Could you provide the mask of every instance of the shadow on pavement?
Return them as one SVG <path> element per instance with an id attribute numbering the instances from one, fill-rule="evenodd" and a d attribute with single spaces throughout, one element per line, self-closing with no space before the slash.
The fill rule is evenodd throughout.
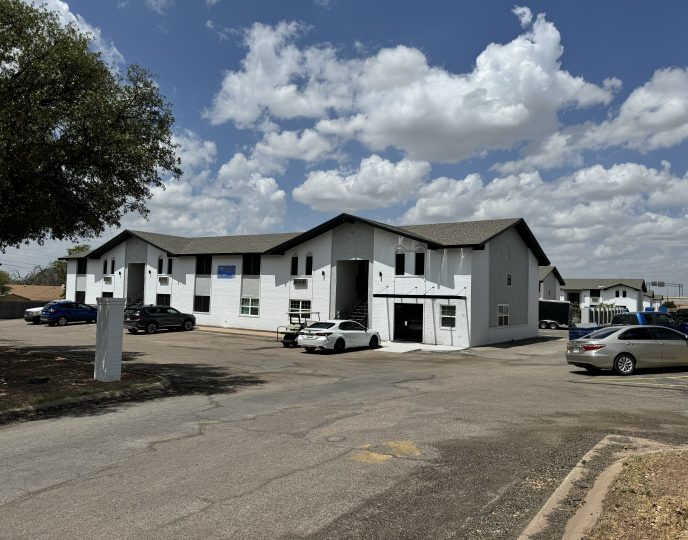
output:
<path id="1" fill-rule="evenodd" d="M 91 416 L 116 411 L 120 403 L 131 402 L 141 402 L 173 396 L 194 395 L 207 395 L 233 393 L 242 388 L 264 384 L 268 381 L 255 376 L 239 374 L 223 367 L 197 363 L 147 363 L 141 360 L 147 353 L 124 353 L 122 369 L 164 378 L 170 383 L 164 387 L 144 390 L 127 391 L 115 396 L 108 396 L 81 403 L 62 404 L 42 410 L 22 412 L 9 420 L 36 419 L 63 416 Z M 14 347 L 16 351 L 29 352 L 34 355 L 70 358 L 93 364 L 95 353 L 92 347 L 84 346 L 50 346 L 40 347 Z"/>

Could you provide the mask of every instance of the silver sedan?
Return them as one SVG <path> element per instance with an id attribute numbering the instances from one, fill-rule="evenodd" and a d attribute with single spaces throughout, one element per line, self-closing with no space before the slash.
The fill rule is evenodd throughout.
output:
<path id="1" fill-rule="evenodd" d="M 651 368 L 688 365 L 688 336 L 672 329 L 660 326 L 613 326 L 598 330 L 584 337 L 568 342 L 566 355 L 567 363 L 593 371 L 604 369 L 613 369 L 618 375 L 631 375 L 639 368 Z"/>

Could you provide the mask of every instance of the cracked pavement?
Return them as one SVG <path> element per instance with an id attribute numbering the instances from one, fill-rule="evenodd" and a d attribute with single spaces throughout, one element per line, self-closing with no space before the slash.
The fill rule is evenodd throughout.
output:
<path id="1" fill-rule="evenodd" d="M 235 376 L 255 376 L 267 382 L 224 393 L 182 395 L 132 403 L 115 403 L 39 420 L 0 426 L 0 530 L 3 538 L 408 538 L 516 538 L 579 459 L 607 434 L 635 436 L 666 442 L 688 443 L 686 387 L 650 387 L 627 385 L 612 376 L 592 377 L 564 363 L 562 333 L 550 332 L 550 341 L 512 347 L 486 347 L 462 353 L 419 353 L 391 354 L 359 349 L 342 355 L 323 354 L 307 355 L 300 349 L 286 349 L 264 338 L 196 332 L 124 336 L 124 350 L 141 363 L 209 366 Z M 76 325 L 60 328 L 26 326 L 22 321 L 0 321 L 0 345 L 34 348 L 64 356 L 72 347 L 93 347 L 96 328 Z M 575 510 L 575 500 L 550 524 L 556 532 Z"/>

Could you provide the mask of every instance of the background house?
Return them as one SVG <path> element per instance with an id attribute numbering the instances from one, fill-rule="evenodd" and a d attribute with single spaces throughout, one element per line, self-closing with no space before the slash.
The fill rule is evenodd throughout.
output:
<path id="1" fill-rule="evenodd" d="M 561 294 L 561 287 L 566 284 L 556 266 L 539 266 L 539 298 L 546 300 L 560 300 Z"/>

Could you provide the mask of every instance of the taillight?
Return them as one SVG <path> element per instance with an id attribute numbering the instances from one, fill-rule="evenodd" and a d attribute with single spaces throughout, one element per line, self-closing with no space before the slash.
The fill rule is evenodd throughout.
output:
<path id="1" fill-rule="evenodd" d="M 601 344 L 588 344 L 586 345 L 582 345 L 581 348 L 585 351 L 594 351 L 599 350 L 605 347 L 607 345 Z"/>

